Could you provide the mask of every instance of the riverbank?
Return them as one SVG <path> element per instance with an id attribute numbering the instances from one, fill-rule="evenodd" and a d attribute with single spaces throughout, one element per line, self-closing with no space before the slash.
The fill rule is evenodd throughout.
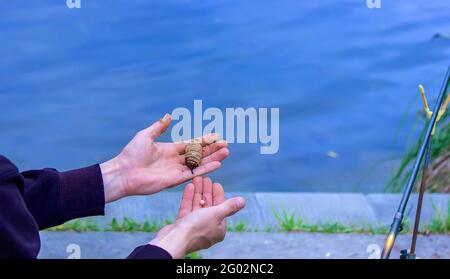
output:
<path id="1" fill-rule="evenodd" d="M 374 233 L 384 233 L 383 228 L 387 228 L 391 222 L 401 197 L 400 194 L 323 193 L 277 192 L 231 192 L 228 196 L 240 195 L 245 197 L 247 202 L 246 208 L 229 219 L 229 230 L 234 231 L 282 231 L 302 230 L 310 232 L 343 232 L 347 229 L 349 233 L 355 232 L 359 229 Z M 181 193 L 177 192 L 163 192 L 155 196 L 143 197 L 131 197 L 106 205 L 105 216 L 85 218 L 73 226 L 69 224 L 55 228 L 54 230 L 67 231 L 67 230 L 92 231 L 110 230 L 115 231 L 143 231 L 152 232 L 161 226 L 174 220 L 178 210 Z M 449 207 L 450 194 L 426 194 L 422 211 L 422 219 L 423 229 L 428 229 L 435 232 L 445 232 L 447 231 L 428 227 L 439 222 L 446 223 Z M 417 195 L 413 194 L 408 205 L 405 216 L 407 223 L 413 223 L 417 199 Z M 327 231 L 326 227 L 335 226 L 334 231 L 333 228 Z"/>
<path id="2" fill-rule="evenodd" d="M 320 193 L 234 192 L 228 196 L 243 195 L 247 201 L 246 208 L 229 219 L 227 236 L 224 242 L 210 249 L 196 253 L 193 257 L 210 258 L 362 258 L 375 257 L 380 252 L 387 230 L 401 198 L 400 194 L 321 193 Z M 130 253 L 133 247 L 144 244 L 150 240 L 161 226 L 174 220 L 181 196 L 180 192 L 164 192 L 154 196 L 128 198 L 106 205 L 105 216 L 84 218 L 41 232 L 42 244 L 40 258 L 67 258 L 73 251 L 72 243 L 79 249 L 81 258 L 123 258 Z M 422 218 L 422 227 L 417 250 L 421 258 L 450 258 L 449 209 L 450 194 L 427 194 L 424 199 Z M 410 234 L 406 225 L 404 232 L 399 237 L 393 252 L 394 257 L 399 254 L 399 250 L 409 248 Z M 412 225 L 418 195 L 412 194 L 406 213 L 406 223 Z"/>

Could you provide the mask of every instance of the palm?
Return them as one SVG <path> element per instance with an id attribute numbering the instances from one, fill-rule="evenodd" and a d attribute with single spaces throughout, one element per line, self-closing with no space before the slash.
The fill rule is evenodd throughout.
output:
<path id="1" fill-rule="evenodd" d="M 126 187 L 128 191 L 134 194 L 151 194 L 159 191 L 165 188 L 174 186 L 189 180 L 196 176 L 208 173 L 220 167 L 220 162 L 228 156 L 229 152 L 227 148 L 227 143 L 222 141 L 218 142 L 218 135 L 207 135 L 202 138 L 203 156 L 200 166 L 192 172 L 185 164 L 185 142 L 169 143 L 156 142 L 154 138 L 154 125 L 138 133 L 128 145 L 124 149 L 118 157 L 123 167 L 123 172 L 125 179 Z"/>
<path id="2" fill-rule="evenodd" d="M 167 225 L 160 230 L 157 235 L 155 239 L 161 238 L 168 234 L 175 226 L 177 222 L 183 221 L 187 216 L 195 218 L 196 216 L 190 214 L 196 212 L 200 209 L 218 205 L 222 203 L 225 199 L 225 194 L 222 186 L 218 183 L 212 183 L 211 179 L 199 177 L 195 177 L 193 180 L 193 183 L 189 183 L 185 188 L 183 192 L 182 199 L 176 221 L 176 223 Z M 221 225 L 225 231 L 226 228 L 226 223 L 225 218 Z M 203 206 L 201 203 L 202 199 L 205 203 Z"/>

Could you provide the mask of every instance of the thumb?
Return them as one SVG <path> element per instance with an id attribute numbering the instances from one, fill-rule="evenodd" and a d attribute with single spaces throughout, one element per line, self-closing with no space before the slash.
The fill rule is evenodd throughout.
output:
<path id="1" fill-rule="evenodd" d="M 146 130 L 148 134 L 151 139 L 154 139 L 158 137 L 167 130 L 167 129 L 170 125 L 171 119 L 171 115 L 166 113 L 162 119 L 160 119 L 154 123 L 149 127 Z"/>
<path id="2" fill-rule="evenodd" d="M 240 210 L 245 207 L 245 203 L 246 203 L 245 199 L 241 197 L 235 197 L 230 199 L 229 199 L 216 206 L 215 207 L 219 216 L 223 219 L 236 213 Z"/>

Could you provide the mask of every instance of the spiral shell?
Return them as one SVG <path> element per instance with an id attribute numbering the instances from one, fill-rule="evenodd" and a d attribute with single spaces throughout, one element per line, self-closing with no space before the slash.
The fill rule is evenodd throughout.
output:
<path id="1" fill-rule="evenodd" d="M 199 166 L 202 158 L 202 147 L 200 143 L 195 141 L 191 141 L 193 142 L 189 142 L 186 146 L 185 153 L 185 163 L 188 168 L 192 170 Z"/>

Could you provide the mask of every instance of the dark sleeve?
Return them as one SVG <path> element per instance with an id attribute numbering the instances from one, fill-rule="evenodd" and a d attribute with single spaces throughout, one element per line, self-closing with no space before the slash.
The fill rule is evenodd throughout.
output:
<path id="1" fill-rule="evenodd" d="M 15 167 L 2 157 L 0 155 L 0 258 L 36 258 L 40 247 L 38 227 L 33 217 L 28 210 L 23 198 L 22 192 L 23 188 L 23 182 L 22 178 Z"/>
<path id="2" fill-rule="evenodd" d="M 85 168 L 64 172 L 59 172 L 53 169 L 36 170 L 19 173 L 17 167 L 4 157 L 0 155 L 0 258 L 36 258 L 40 248 L 39 234 L 38 230 L 57 225 L 75 218 L 96 215 L 104 215 L 104 208 L 105 204 L 103 182 L 99 165 L 95 165 Z M 162 248 L 151 245 L 138 246 L 129 256 L 130 259 L 172 259 L 171 255 Z"/>
<path id="3" fill-rule="evenodd" d="M 53 169 L 34 170 L 23 172 L 22 174 L 24 181 L 24 197 L 28 208 L 34 217 L 40 229 L 44 229 L 50 227 L 61 224 L 69 220 L 82 217 L 97 215 L 104 215 L 104 211 L 105 201 L 102 176 L 99 164 L 84 168 L 65 172 L 59 172 Z"/>
<path id="4" fill-rule="evenodd" d="M 53 169 L 33 170 L 19 173 L 17 167 L 4 157 L 0 155 L 0 172 L 4 173 L 8 170 L 14 173 L 16 184 L 20 185 L 20 191 L 23 195 L 26 206 L 38 225 L 39 229 L 43 229 L 60 224 L 72 219 L 88 216 L 99 215 L 104 215 L 104 209 L 105 203 L 103 183 L 101 172 L 99 165 L 95 165 L 80 169 L 64 172 L 59 172 Z"/>
<path id="5" fill-rule="evenodd" d="M 143 245 L 136 248 L 127 258 L 128 259 L 172 259 L 172 257 L 168 252 L 161 248 L 153 245 L 147 244 L 148 245 Z"/>

